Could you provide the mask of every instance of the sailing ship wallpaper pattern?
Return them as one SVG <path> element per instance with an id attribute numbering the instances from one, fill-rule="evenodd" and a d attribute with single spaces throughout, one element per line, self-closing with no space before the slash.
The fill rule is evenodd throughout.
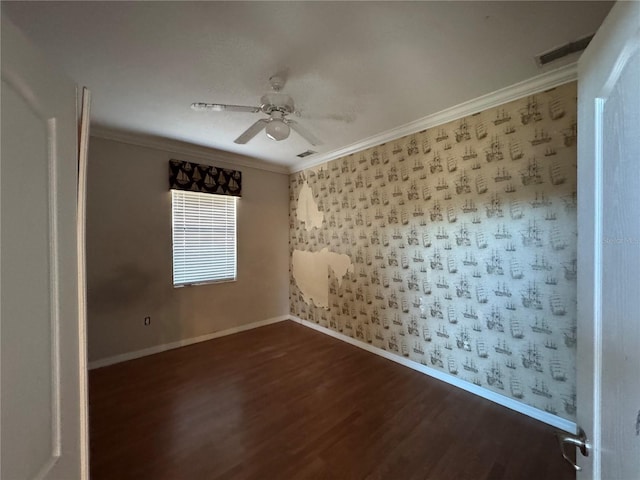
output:
<path id="1" fill-rule="evenodd" d="M 571 83 L 296 173 L 290 176 L 290 249 L 313 252 L 325 249 L 350 256 L 354 269 L 339 280 L 328 270 L 329 309 L 317 306 L 305 298 L 292 274 L 290 301 L 292 314 L 559 416 L 575 421 L 576 283 L 576 82 Z M 321 227 L 308 228 L 296 213 L 298 194 L 307 183 L 323 219 Z"/>
<path id="2" fill-rule="evenodd" d="M 241 193 L 242 175 L 240 171 L 228 169 L 207 165 L 203 165 L 190 162 L 173 159 L 169 161 L 169 188 L 174 189 L 240 197 Z"/>

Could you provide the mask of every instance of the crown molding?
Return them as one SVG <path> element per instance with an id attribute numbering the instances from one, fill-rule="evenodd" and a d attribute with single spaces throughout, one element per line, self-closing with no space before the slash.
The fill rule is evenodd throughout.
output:
<path id="1" fill-rule="evenodd" d="M 318 166 L 332 160 L 342 157 L 433 127 L 507 103 L 514 100 L 550 89 L 577 79 L 577 62 L 536 76 L 529 79 L 504 88 L 424 117 L 399 127 L 386 131 L 350 145 L 292 165 L 290 169 L 291 173 Z"/>
<path id="2" fill-rule="evenodd" d="M 118 130 L 111 129 L 99 126 L 92 126 L 90 135 L 99 138 L 144 147 L 156 149 L 171 153 L 209 160 L 215 159 L 216 161 L 223 162 L 234 168 L 238 166 L 242 166 L 282 174 L 289 174 L 289 169 L 285 166 L 277 165 L 268 163 L 249 157 L 208 147 L 200 146 L 166 138 Z"/>
<path id="3" fill-rule="evenodd" d="M 90 136 L 145 147 L 157 149 L 176 154 L 229 163 L 231 167 L 242 166 L 282 174 L 293 173 L 321 165 L 335 159 L 342 157 L 430 128 L 533 94 L 550 89 L 577 79 L 577 62 L 539 75 L 532 78 L 427 116 L 393 129 L 385 131 L 345 147 L 318 155 L 290 166 L 278 165 L 234 153 L 166 138 L 112 129 L 100 126 L 92 126 Z"/>

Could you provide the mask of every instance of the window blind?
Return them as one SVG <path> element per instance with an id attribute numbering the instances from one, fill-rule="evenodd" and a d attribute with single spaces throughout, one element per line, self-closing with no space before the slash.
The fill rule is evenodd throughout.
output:
<path id="1" fill-rule="evenodd" d="M 218 195 L 180 190 L 172 190 L 173 267 L 173 282 L 174 286 L 232 280 L 236 280 L 236 196 Z"/>

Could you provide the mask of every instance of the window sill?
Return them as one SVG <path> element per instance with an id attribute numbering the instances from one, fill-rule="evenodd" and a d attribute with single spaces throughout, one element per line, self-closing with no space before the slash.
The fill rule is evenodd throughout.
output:
<path id="1" fill-rule="evenodd" d="M 194 283 L 178 284 L 174 284 L 173 287 L 175 288 L 192 287 L 197 286 L 217 284 L 226 283 L 233 283 L 237 281 L 237 277 L 232 279 L 214 280 Z"/>

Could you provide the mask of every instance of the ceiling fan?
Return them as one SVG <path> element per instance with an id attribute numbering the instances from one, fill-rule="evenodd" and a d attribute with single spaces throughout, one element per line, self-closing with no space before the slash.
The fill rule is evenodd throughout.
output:
<path id="1" fill-rule="evenodd" d="M 299 114 L 295 109 L 293 99 L 288 95 L 280 92 L 285 82 L 284 78 L 278 75 L 274 75 L 269 80 L 273 92 L 265 94 L 261 98 L 260 106 L 249 106 L 221 104 L 197 102 L 192 104 L 191 108 L 197 111 L 222 111 L 256 113 L 265 113 L 269 118 L 261 118 L 252 125 L 233 142 L 240 144 L 245 144 L 255 137 L 258 133 L 264 129 L 268 138 L 278 141 L 288 138 L 292 129 L 314 146 L 322 144 L 320 140 L 294 120 L 287 117 L 291 114 Z"/>

